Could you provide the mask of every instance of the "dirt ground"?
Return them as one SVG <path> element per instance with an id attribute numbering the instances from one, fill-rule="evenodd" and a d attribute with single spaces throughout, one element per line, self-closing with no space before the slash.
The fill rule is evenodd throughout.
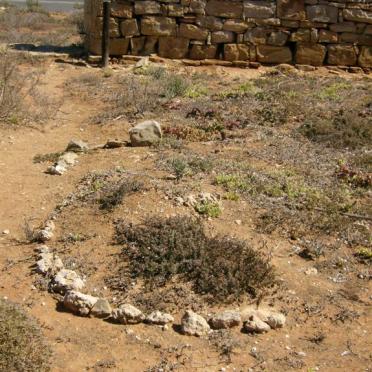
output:
<path id="1" fill-rule="evenodd" d="M 273 213 L 271 207 L 258 197 L 222 198 L 222 214 L 217 217 L 205 216 L 203 220 L 209 233 L 233 236 L 249 241 L 255 248 L 270 252 L 281 286 L 277 292 L 263 299 L 263 303 L 283 312 L 287 318 L 286 327 L 259 335 L 244 334 L 237 328 L 204 338 L 190 337 L 179 334 L 177 328 L 165 330 L 155 326 L 141 325 L 124 326 L 92 318 L 80 317 L 64 311 L 58 304 L 59 298 L 40 287 L 40 276 L 33 272 L 37 244 L 26 242 L 25 224 L 36 226 L 44 221 L 69 195 L 73 195 L 87 174 L 123 168 L 128 175 L 136 174 L 145 185 L 145 190 L 127 196 L 113 212 L 104 213 L 93 203 L 71 203 L 59 213 L 56 220 L 56 236 L 48 245 L 87 278 L 88 291 L 104 296 L 114 303 L 121 303 L 120 294 L 107 284 L 107 278 L 114 273 L 121 247 L 113 243 L 114 221 L 123 218 L 134 223 L 140 222 L 147 216 L 198 215 L 191 207 L 176 205 L 174 196 L 202 191 L 223 195 L 223 187 L 211 181 L 233 161 L 240 164 L 247 162 L 257 170 L 267 170 L 269 166 L 280 170 L 290 168 L 295 160 L 314 171 L 319 163 L 322 172 L 332 179 L 338 156 L 345 156 L 352 151 L 334 149 L 294 137 L 287 131 L 248 126 L 236 134 L 228 132 L 227 137 L 184 141 L 182 146 L 102 149 L 79 155 L 78 163 L 61 176 L 45 174 L 48 162 L 34 163 L 35 156 L 63 151 L 71 139 L 82 139 L 92 146 L 105 143 L 109 139 L 129 140 L 128 129 L 143 118 L 154 118 L 167 127 L 177 126 L 178 112 L 174 116 L 154 110 L 141 116 L 119 115 L 102 119 L 104 112 L 111 109 L 110 102 L 99 93 L 109 91 L 116 78 L 132 73 L 132 66 L 116 64 L 113 70 L 103 70 L 68 59 L 63 63 L 51 57 L 44 57 L 36 64 L 24 63 L 22 69 L 43 71 L 40 78 L 40 91 L 59 105 L 45 123 L 28 126 L 0 125 L 0 232 L 10 230 L 0 236 L 0 296 L 21 304 L 39 321 L 53 352 L 51 363 L 51 371 L 111 370 L 116 371 L 167 371 L 174 370 L 199 371 L 372 371 L 372 365 L 370 261 L 356 260 L 354 253 L 364 244 L 350 245 L 330 232 L 312 232 L 302 237 L 293 236 L 288 227 L 270 232 L 257 228 L 257 218 L 264 210 Z M 200 67 L 186 67 L 170 61 L 164 68 L 191 76 L 209 76 L 209 89 L 226 89 L 217 83 L 224 80 L 226 85 L 252 81 L 270 72 L 272 68 L 249 70 L 216 66 Z M 182 174 L 178 181 L 174 176 L 177 170 L 169 160 L 180 155 L 214 159 L 219 165 L 209 173 Z M 226 305 L 188 303 L 206 315 L 219 309 L 241 309 L 254 302 L 254 298 Z M 318 257 L 305 259 L 298 254 L 298 249 L 306 246 L 306 242 L 316 242 L 330 248 Z M 354 84 L 371 79 L 366 75 L 360 76 L 338 71 L 336 75 Z M 371 197 L 369 189 L 358 194 L 360 209 L 350 211 L 364 213 Z M 350 222 L 339 229 L 354 231 L 360 225 L 371 227 L 367 221 L 345 217 Z M 306 74 L 320 80 L 330 77 L 330 71 L 324 68 Z M 285 160 L 281 151 L 282 147 L 296 151 Z M 178 325 L 184 311 L 176 308 L 173 312 Z M 90 86 L 94 75 L 103 85 Z M 97 117 L 105 123 L 100 125 L 93 124 Z M 270 198 L 270 203 L 280 203 L 279 199 Z M 169 102 L 178 106 L 177 97 Z M 310 157 L 315 153 L 319 154 L 317 160 Z M 317 267 L 315 274 L 307 270 Z M 267 131 L 276 133 L 273 137 Z"/>

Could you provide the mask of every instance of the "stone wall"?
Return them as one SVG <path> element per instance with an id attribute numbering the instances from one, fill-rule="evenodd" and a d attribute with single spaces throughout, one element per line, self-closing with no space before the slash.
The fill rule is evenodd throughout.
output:
<path id="1" fill-rule="evenodd" d="M 255 61 L 266 64 L 289 63 L 304 64 L 318 66 L 323 64 L 349 66 L 372 67 L 372 0 L 279 0 L 275 1 L 265 0 L 143 0 L 139 1 L 121 0 L 114 0 L 112 4 L 110 30 L 110 55 L 144 55 L 157 54 L 162 57 L 178 59 L 185 58 L 198 60 L 209 59 L 219 59 L 229 61 Z M 102 0 L 85 0 L 86 46 L 91 53 L 100 55 L 101 45 L 100 35 L 102 28 Z"/>

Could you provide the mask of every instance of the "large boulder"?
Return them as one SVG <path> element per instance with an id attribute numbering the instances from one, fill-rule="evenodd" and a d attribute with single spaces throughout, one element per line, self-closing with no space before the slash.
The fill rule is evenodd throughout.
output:
<path id="1" fill-rule="evenodd" d="M 77 314 L 84 316 L 88 316 L 91 310 L 98 300 L 98 298 L 93 296 L 84 294 L 80 292 L 71 290 L 67 292 L 64 297 L 63 302 L 65 308 Z"/>
<path id="2" fill-rule="evenodd" d="M 132 305 L 128 304 L 122 304 L 118 309 L 114 309 L 112 313 L 112 315 L 113 319 L 122 324 L 136 324 L 141 322 L 144 321 L 145 317 L 143 313 L 138 309 Z"/>
<path id="3" fill-rule="evenodd" d="M 160 124 L 156 121 L 152 120 L 148 120 L 138 124 L 129 131 L 130 138 L 132 146 L 136 147 L 141 146 L 149 146 L 157 143 L 161 140 L 162 136 L 162 132 Z"/>
<path id="4" fill-rule="evenodd" d="M 181 325 L 181 329 L 184 334 L 188 335 L 199 336 L 197 337 L 203 336 L 208 334 L 210 330 L 210 327 L 207 321 L 201 316 L 190 310 L 187 310 L 183 317 L 182 316 Z"/>

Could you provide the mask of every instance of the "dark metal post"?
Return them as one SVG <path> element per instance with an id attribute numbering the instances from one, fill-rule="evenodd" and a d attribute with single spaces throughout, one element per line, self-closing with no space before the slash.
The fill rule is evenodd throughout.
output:
<path id="1" fill-rule="evenodd" d="M 103 19 L 102 40 L 102 67 L 107 67 L 109 62 L 109 38 L 110 16 L 111 9 L 110 4 L 110 0 L 104 0 L 103 3 Z"/>

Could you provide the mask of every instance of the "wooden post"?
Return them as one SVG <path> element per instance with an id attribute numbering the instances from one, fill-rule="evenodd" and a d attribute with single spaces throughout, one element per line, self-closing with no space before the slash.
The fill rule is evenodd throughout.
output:
<path id="1" fill-rule="evenodd" d="M 110 15 L 111 9 L 110 4 L 110 0 L 103 0 L 103 19 L 102 40 L 102 67 L 107 67 L 109 62 L 109 37 L 110 19 Z"/>

